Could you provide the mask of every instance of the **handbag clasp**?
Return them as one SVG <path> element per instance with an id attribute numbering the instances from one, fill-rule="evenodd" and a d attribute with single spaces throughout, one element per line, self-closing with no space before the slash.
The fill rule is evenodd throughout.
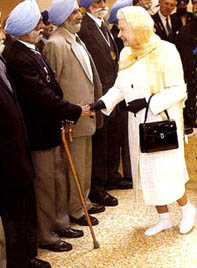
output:
<path id="1" fill-rule="evenodd" d="M 164 133 L 160 133 L 160 138 L 163 139 L 164 139 L 165 136 Z"/>

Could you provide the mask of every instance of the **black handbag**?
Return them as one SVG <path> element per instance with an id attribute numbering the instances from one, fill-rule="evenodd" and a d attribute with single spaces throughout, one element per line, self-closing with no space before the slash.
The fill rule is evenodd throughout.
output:
<path id="1" fill-rule="evenodd" d="M 174 120 L 170 119 L 167 110 L 164 111 L 168 119 L 168 120 L 161 121 L 151 122 L 146 123 L 150 101 L 153 95 L 149 98 L 148 104 L 146 108 L 144 123 L 139 124 L 140 145 L 141 151 L 143 153 L 149 153 L 161 151 L 174 149 L 178 148 L 177 128 L 176 123 Z"/>

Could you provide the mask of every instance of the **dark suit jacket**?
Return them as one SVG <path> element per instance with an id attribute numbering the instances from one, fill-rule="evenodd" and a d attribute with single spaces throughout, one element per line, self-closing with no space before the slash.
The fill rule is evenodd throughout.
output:
<path id="1" fill-rule="evenodd" d="M 184 116 L 184 121 L 185 125 L 196 128 L 197 126 L 196 122 L 197 118 L 197 56 L 193 51 L 197 46 L 197 20 L 196 20 L 191 23 L 187 24 L 186 26 L 182 27 L 178 35 L 177 42 L 177 47 L 179 51 L 183 65 L 184 73 L 185 80 L 187 84 L 187 92 L 188 94 L 187 99 L 185 103 Z"/>
<path id="2" fill-rule="evenodd" d="M 28 143 L 23 120 L 14 90 L 12 94 L 0 76 L 0 136 L 0 190 L 4 189 L 8 187 L 13 187 L 24 186 L 31 183 L 34 177 L 34 172 L 31 159 L 30 150 Z"/>
<path id="3" fill-rule="evenodd" d="M 7 62 L 7 70 L 15 86 L 17 93 L 19 102 L 24 118 L 31 147 L 32 150 L 40 150 L 49 149 L 58 145 L 61 144 L 61 120 L 67 119 L 71 121 L 76 122 L 80 116 L 81 112 L 81 107 L 72 104 L 62 99 L 63 96 L 62 91 L 56 80 L 53 72 L 47 62 L 42 60 L 38 55 L 19 41 L 15 41 L 12 46 L 8 54 L 3 54 Z"/>
<path id="4" fill-rule="evenodd" d="M 175 43 L 176 37 L 176 28 L 175 21 L 173 20 L 171 20 L 172 28 L 172 34 L 171 36 L 167 36 L 167 34 L 165 30 L 165 28 L 160 17 L 158 12 L 151 17 L 153 18 L 155 25 L 154 23 L 154 27 L 156 31 L 155 33 L 163 40 L 168 41 L 174 43 Z"/>
<path id="5" fill-rule="evenodd" d="M 178 33 L 183 26 L 181 18 L 181 16 L 176 12 L 177 13 L 173 13 L 170 17 L 171 17 L 171 21 L 174 26 L 174 29 L 176 33 L 177 35 Z M 190 23 L 194 20 L 194 16 L 192 12 L 186 12 L 186 26 L 189 22 Z"/>
<path id="6" fill-rule="evenodd" d="M 97 70 L 102 84 L 103 90 L 103 94 L 105 94 L 106 93 L 108 89 L 112 87 L 115 81 L 117 75 L 118 67 L 118 61 L 119 57 L 116 45 L 112 35 L 111 34 L 109 30 L 109 32 L 112 44 L 113 42 L 113 47 L 116 54 L 116 60 L 113 60 L 110 54 L 111 50 L 109 46 L 104 39 L 102 34 L 100 32 L 93 19 L 91 18 L 86 14 L 85 14 L 83 18 L 82 24 L 81 27 L 80 32 L 78 33 L 80 37 L 85 44 L 94 61 Z"/>
<path id="7" fill-rule="evenodd" d="M 193 22 L 192 23 L 185 26 L 181 29 L 177 37 L 177 48 L 180 54 L 183 66 L 185 79 L 186 83 L 187 83 L 191 80 L 193 68 L 194 65 L 193 64 L 194 59 L 193 50 L 196 48 L 197 44 L 197 20 Z"/>

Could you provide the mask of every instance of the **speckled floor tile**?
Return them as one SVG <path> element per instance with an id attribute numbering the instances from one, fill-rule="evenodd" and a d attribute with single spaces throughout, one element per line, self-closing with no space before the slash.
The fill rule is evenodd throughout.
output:
<path id="1" fill-rule="evenodd" d="M 99 220 L 99 225 L 94 227 L 94 231 L 97 239 L 100 245 L 100 249 L 93 249 L 93 244 L 89 229 L 88 227 L 84 227 L 73 225 L 75 228 L 82 229 L 85 233 L 84 237 L 77 239 L 67 239 L 73 246 L 73 251 L 62 253 L 54 253 L 43 250 L 39 250 L 39 257 L 51 262 L 52 268 L 197 268 L 197 220 L 196 226 L 191 233 L 184 235 L 179 234 L 180 211 L 176 203 L 169 206 L 173 221 L 173 228 L 151 237 L 144 237 L 144 230 L 157 221 L 157 214 L 154 207 L 145 207 L 141 195 L 137 210 L 134 201 L 133 190 L 115 190 L 110 193 L 119 199 L 119 205 L 116 207 L 107 207 L 105 212 L 95 215 Z M 191 181 L 187 184 L 188 194 L 189 198 L 197 208 L 197 181 Z"/>

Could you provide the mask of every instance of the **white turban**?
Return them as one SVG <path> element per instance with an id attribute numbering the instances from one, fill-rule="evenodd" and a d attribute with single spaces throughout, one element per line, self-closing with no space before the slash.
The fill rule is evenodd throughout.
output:
<path id="1" fill-rule="evenodd" d="M 49 11 L 49 21 L 54 25 L 60 26 L 58 25 L 60 25 L 65 22 L 70 15 L 71 15 L 75 8 L 76 2 L 76 0 L 54 0 Z"/>
<path id="2" fill-rule="evenodd" d="M 10 35 L 16 36 L 20 36 L 25 35 L 29 33 L 35 29 L 41 17 L 40 11 L 38 6 L 36 0 L 25 0 L 17 5 L 11 12 L 6 22 L 5 29 L 6 33 Z"/>

